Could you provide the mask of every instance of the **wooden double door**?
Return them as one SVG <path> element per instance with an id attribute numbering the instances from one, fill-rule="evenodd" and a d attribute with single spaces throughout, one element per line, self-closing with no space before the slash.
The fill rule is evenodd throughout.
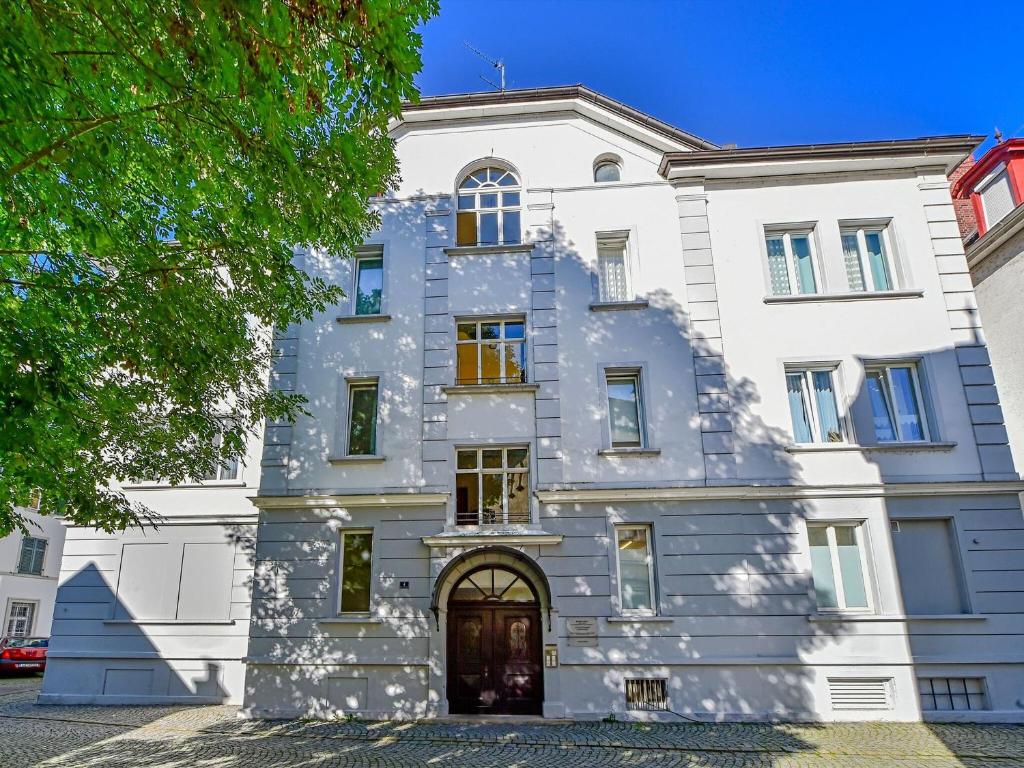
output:
<path id="1" fill-rule="evenodd" d="M 454 714 L 540 714 L 543 700 L 543 680 L 540 611 L 538 606 L 513 603 L 474 603 L 465 605 L 449 605 L 447 626 L 448 710 Z"/>

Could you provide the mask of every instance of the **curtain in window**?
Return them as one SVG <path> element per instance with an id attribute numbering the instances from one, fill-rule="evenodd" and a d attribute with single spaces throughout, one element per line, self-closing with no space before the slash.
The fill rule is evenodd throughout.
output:
<path id="1" fill-rule="evenodd" d="M 770 281 L 773 295 L 789 295 L 791 290 L 786 262 L 786 258 L 784 242 L 782 237 L 770 237 L 766 241 Z"/>
<path id="2" fill-rule="evenodd" d="M 794 269 L 799 285 L 799 293 L 804 294 L 812 294 L 816 292 L 816 284 L 814 276 L 809 238 L 803 234 L 799 236 L 791 236 L 791 245 L 794 262 Z"/>
<path id="3" fill-rule="evenodd" d="M 892 282 L 886 257 L 882 232 L 865 232 L 865 240 L 874 289 L 878 291 L 892 290 Z"/>
<path id="4" fill-rule="evenodd" d="M 813 371 L 812 377 L 815 401 L 820 421 L 820 438 L 822 442 L 842 442 L 842 435 L 837 408 L 836 398 L 833 386 L 832 375 L 831 371 Z"/>
<path id="5" fill-rule="evenodd" d="M 842 244 L 849 290 L 854 291 L 866 291 L 862 267 L 857 234 L 854 232 L 842 234 Z"/>
<path id="6" fill-rule="evenodd" d="M 804 389 L 804 377 L 802 373 L 787 374 L 787 392 L 793 424 L 794 438 L 797 443 L 812 443 L 813 439 L 809 416 L 809 404 L 806 400 Z"/>
<path id="7" fill-rule="evenodd" d="M 623 610 L 652 610 L 653 605 L 650 584 L 650 566 L 649 547 L 647 539 L 647 531 L 642 529 L 619 530 L 618 536 L 621 606 Z"/>
<path id="8" fill-rule="evenodd" d="M 869 371 L 866 375 L 866 384 L 873 413 L 873 417 L 876 439 L 880 442 L 896 441 L 897 437 L 889 406 L 884 375 L 882 371 Z"/>
<path id="9" fill-rule="evenodd" d="M 910 441 L 921 440 L 925 438 L 921 416 L 913 379 L 912 370 L 908 367 L 894 367 L 889 370 L 899 427 L 902 440 Z"/>
<path id="10" fill-rule="evenodd" d="M 600 301 L 627 301 L 627 276 L 625 250 L 623 246 L 600 246 L 598 250 L 599 265 Z"/>

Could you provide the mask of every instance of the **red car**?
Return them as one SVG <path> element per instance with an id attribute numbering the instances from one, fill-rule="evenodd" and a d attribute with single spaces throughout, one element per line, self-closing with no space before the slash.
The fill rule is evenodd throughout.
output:
<path id="1" fill-rule="evenodd" d="M 49 638 L 5 637 L 0 640 L 0 674 L 13 673 L 44 673 Z"/>

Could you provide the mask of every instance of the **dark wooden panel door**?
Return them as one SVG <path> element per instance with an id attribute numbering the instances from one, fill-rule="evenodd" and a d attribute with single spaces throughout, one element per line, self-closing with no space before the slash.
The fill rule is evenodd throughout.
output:
<path id="1" fill-rule="evenodd" d="M 539 609 L 534 606 L 507 607 L 475 605 L 471 607 L 450 607 L 448 617 L 448 689 L 449 711 L 454 714 L 540 714 L 543 697 Z"/>

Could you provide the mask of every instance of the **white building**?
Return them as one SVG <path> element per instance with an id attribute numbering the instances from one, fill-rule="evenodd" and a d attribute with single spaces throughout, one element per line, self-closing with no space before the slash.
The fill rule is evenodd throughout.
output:
<path id="1" fill-rule="evenodd" d="M 18 508 L 26 526 L 26 533 L 16 531 L 0 540 L 0 607 L 3 611 L 3 625 L 0 636 L 31 637 L 47 637 L 50 633 L 65 534 L 63 526 L 58 518 L 43 516 L 28 508 Z"/>
<path id="2" fill-rule="evenodd" d="M 61 652 L 47 673 L 44 701 L 168 700 L 210 695 L 188 681 L 209 659 L 223 671 L 220 696 L 257 715 L 426 717 L 449 713 L 535 713 L 550 717 L 667 717 L 662 708 L 719 719 L 1023 719 L 1024 525 L 1017 493 L 1023 487 L 1010 456 L 945 175 L 978 141 L 968 136 L 873 143 L 725 150 L 581 87 L 425 98 L 392 127 L 404 181 L 375 202 L 383 222 L 354 263 L 301 252 L 303 268 L 346 286 L 352 300 L 279 335 L 274 385 L 306 395 L 311 416 L 293 424 L 268 424 L 262 455 L 254 570 L 241 544 L 216 560 L 239 525 L 246 543 L 254 530 L 243 501 L 253 490 L 181 489 L 137 490 L 173 509 L 178 526 L 118 538 L 71 531 L 55 631 Z M 240 680 L 250 575 L 253 586 L 244 689 Z M 235 584 L 230 603 L 193 596 Z"/>

